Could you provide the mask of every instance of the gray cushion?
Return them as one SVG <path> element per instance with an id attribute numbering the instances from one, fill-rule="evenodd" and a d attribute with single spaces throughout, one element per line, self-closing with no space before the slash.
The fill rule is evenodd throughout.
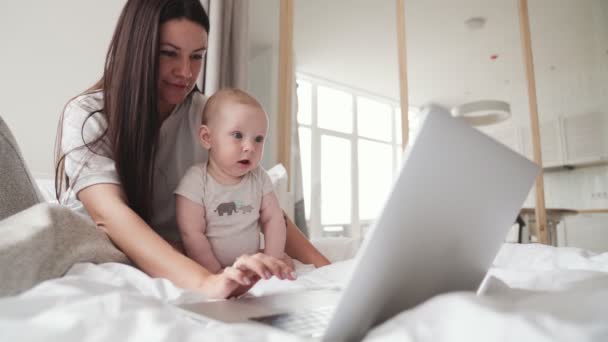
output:
<path id="1" fill-rule="evenodd" d="M 0 220 L 41 202 L 41 196 L 29 171 L 25 165 L 18 146 L 13 136 L 5 122 L 0 118 Z"/>
<path id="2" fill-rule="evenodd" d="M 65 207 L 55 204 L 41 203 L 0 221 L 0 297 L 5 296 L 15 295 L 45 280 L 63 276 L 73 264 L 84 262 L 98 263 L 111 262 L 129 263 L 127 257 L 114 246 L 106 234 L 95 226 L 92 220 Z"/>
<path id="3" fill-rule="evenodd" d="M 80 262 L 102 263 L 107 262 L 128 262 L 127 257 L 114 246 L 105 233 L 98 229 L 90 218 L 76 213 L 67 208 L 55 204 L 42 203 L 42 196 L 25 164 L 15 140 L 8 127 L 0 116 L 0 297 L 19 293 L 45 280 L 62 276 L 74 264 Z"/>

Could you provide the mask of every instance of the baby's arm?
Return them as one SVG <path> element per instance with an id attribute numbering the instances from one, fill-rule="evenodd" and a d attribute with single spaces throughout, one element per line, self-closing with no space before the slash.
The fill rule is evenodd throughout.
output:
<path id="1" fill-rule="evenodd" d="M 273 191 L 272 191 L 263 196 L 260 211 L 260 221 L 262 226 L 262 230 L 264 234 L 264 240 L 265 244 L 264 253 L 277 258 L 282 259 L 284 255 L 285 244 L 286 240 L 286 229 L 282 211 L 279 205 L 277 197 Z"/>
<path id="2" fill-rule="evenodd" d="M 177 222 L 185 250 L 187 255 L 211 272 L 217 274 L 221 269 L 221 265 L 214 255 L 210 244 L 205 234 L 206 227 L 205 208 L 198 204 L 181 195 L 176 195 L 176 214 Z"/>

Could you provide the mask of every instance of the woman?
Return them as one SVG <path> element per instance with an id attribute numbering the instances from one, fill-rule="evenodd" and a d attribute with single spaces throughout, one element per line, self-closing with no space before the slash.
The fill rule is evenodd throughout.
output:
<path id="1" fill-rule="evenodd" d="M 56 191 L 61 202 L 72 207 L 83 206 L 96 223 L 135 264 L 151 276 L 167 278 L 180 287 L 199 290 L 212 297 L 223 298 L 245 292 L 259 279 L 274 275 L 282 279 L 295 279 L 292 270 L 284 261 L 262 254 L 242 257 L 220 274 L 213 274 L 182 254 L 175 217 L 173 191 L 187 168 L 208 158 L 204 150 L 197 149 L 196 134 L 206 99 L 195 87 L 206 49 L 209 29 L 208 17 L 198 0 L 128 0 L 121 14 L 107 54 L 103 78 L 82 95 L 70 101 L 66 106 L 57 139 Z M 292 222 L 287 220 L 287 253 L 305 263 L 312 263 L 318 267 L 330 263 L 306 239 Z"/>

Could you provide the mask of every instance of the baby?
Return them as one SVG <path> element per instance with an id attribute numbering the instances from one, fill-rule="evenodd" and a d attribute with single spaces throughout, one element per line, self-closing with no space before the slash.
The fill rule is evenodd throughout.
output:
<path id="1" fill-rule="evenodd" d="M 268 118 L 260 103 L 250 95 L 241 90 L 229 88 L 219 91 L 209 98 L 202 115 L 202 124 L 199 130 L 199 137 L 201 145 L 208 150 L 208 162 L 195 165 L 188 170 L 175 191 L 177 222 L 186 254 L 215 274 L 233 264 L 238 257 L 244 254 L 253 254 L 260 251 L 260 225 L 264 236 L 264 253 L 279 259 L 283 258 L 286 238 L 286 229 L 282 211 L 268 174 L 259 164 L 263 153 L 264 141 L 268 128 Z"/>

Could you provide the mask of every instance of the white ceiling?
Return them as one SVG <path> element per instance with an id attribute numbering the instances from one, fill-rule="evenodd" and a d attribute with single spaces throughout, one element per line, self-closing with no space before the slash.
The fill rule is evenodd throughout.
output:
<path id="1" fill-rule="evenodd" d="M 431 101 L 450 106 L 481 99 L 496 99 L 510 102 L 513 114 L 513 123 L 528 124 L 528 98 L 520 36 L 517 0 L 406 0 L 405 16 L 406 20 L 409 100 L 412 105 L 419 105 Z M 395 0 L 372 1 L 362 0 L 297 0 L 295 6 L 294 42 L 297 70 L 398 100 L 396 32 Z M 557 115 L 572 115 L 608 109 L 608 0 L 529 0 L 529 8 L 539 109 L 541 121 L 549 121 Z M 486 25 L 481 30 L 469 30 L 464 23 L 469 17 L 486 17 Z"/>
<path id="2" fill-rule="evenodd" d="M 517 1 L 493 0 L 474 0 L 458 1 L 436 0 L 406 0 L 406 19 L 410 100 L 417 104 L 434 101 L 450 106 L 484 98 L 504 100 L 510 103 L 515 120 L 523 124 L 528 124 L 528 97 L 520 35 Z M 558 115 L 574 115 L 607 107 L 606 90 L 608 59 L 606 52 L 608 48 L 608 0 L 530 0 L 529 9 L 539 114 L 542 121 L 548 121 Z M 484 16 L 487 21 L 485 27 L 479 30 L 468 29 L 464 23 L 469 17 Z M 494 60 L 490 57 L 494 54 L 499 56 Z M 599 95 L 602 88 L 604 96 Z"/>
<path id="3" fill-rule="evenodd" d="M 396 29 L 395 1 L 343 0 L 296 0 L 294 8 L 294 46 L 297 70 L 332 81 L 398 100 L 398 63 Z"/>
<path id="4" fill-rule="evenodd" d="M 527 90 L 520 36 L 517 0 L 405 0 L 409 100 L 412 105 L 420 105 L 430 101 L 440 103 L 449 107 L 466 102 L 481 99 L 496 99 L 511 103 L 513 118 L 510 124 L 529 124 Z M 396 33 L 396 0 L 296 0 L 294 10 L 294 46 L 298 71 L 397 100 L 399 96 Z M 529 0 L 529 8 L 540 121 L 548 121 L 558 115 L 572 115 L 608 109 L 608 0 Z M 278 15 L 278 0 L 256 0 L 254 11 L 258 13 L 251 24 L 254 44 L 277 44 L 278 18 L 259 20 L 269 14 Z M 486 25 L 480 30 L 469 30 L 463 22 L 472 17 L 486 17 Z"/>

